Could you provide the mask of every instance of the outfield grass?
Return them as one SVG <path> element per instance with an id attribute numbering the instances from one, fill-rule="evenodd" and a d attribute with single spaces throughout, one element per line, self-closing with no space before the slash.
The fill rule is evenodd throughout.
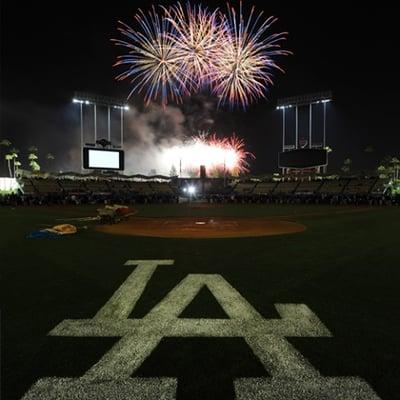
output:
<path id="1" fill-rule="evenodd" d="M 360 376 L 370 384 L 382 399 L 400 399 L 400 322 L 399 307 L 400 299 L 399 236 L 400 208 L 355 209 L 325 206 L 230 205 L 207 208 L 181 205 L 144 205 L 138 207 L 140 216 L 162 217 L 169 216 L 283 216 L 307 225 L 307 231 L 298 234 L 254 238 L 191 240 L 113 236 L 89 229 L 72 236 L 51 240 L 25 240 L 28 232 L 61 222 L 56 219 L 94 215 L 96 206 L 71 207 L 0 208 L 0 241 L 2 294 L 2 399 L 18 399 L 41 376 L 80 376 L 91 366 L 116 342 L 116 338 L 82 338 L 50 337 L 46 334 L 64 319 L 92 318 L 134 269 L 123 265 L 127 259 L 175 259 L 175 265 L 156 271 L 132 314 L 136 318 L 142 317 L 189 273 L 219 273 L 248 300 L 265 318 L 278 318 L 273 303 L 305 303 L 333 333 L 333 338 L 289 338 L 290 342 L 325 376 Z M 178 399 L 233 398 L 232 378 L 236 377 L 268 375 L 242 338 L 165 338 L 137 372 L 141 376 L 178 376 Z M 185 311 L 185 317 L 221 318 L 225 314 L 205 288 Z"/>

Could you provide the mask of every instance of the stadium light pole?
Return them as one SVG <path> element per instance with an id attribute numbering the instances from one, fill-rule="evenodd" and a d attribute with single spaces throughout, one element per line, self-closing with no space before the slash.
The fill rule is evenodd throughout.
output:
<path id="1" fill-rule="evenodd" d="M 312 103 L 310 103 L 309 108 L 309 147 L 311 150 L 312 146 Z"/>
<path id="2" fill-rule="evenodd" d="M 81 142 L 80 150 L 81 166 L 81 173 L 83 170 L 83 147 L 84 143 L 83 132 L 84 132 L 83 127 L 83 104 L 84 103 L 80 102 L 80 120 L 81 136 L 80 134 Z"/>
<path id="3" fill-rule="evenodd" d="M 80 167 L 82 173 L 83 170 L 83 149 L 82 151 L 84 144 L 84 135 L 83 116 L 83 107 L 84 101 L 80 99 L 74 98 L 73 99 L 73 103 L 76 104 L 78 103 L 80 107 L 79 109 L 80 117 L 80 147 L 81 147 L 80 151 L 81 169 Z"/>
<path id="4" fill-rule="evenodd" d="M 111 137 L 110 122 L 110 106 L 108 106 L 108 141 L 111 142 Z"/>
<path id="5" fill-rule="evenodd" d="M 295 148 L 298 149 L 298 106 L 296 106 L 295 115 L 295 123 L 296 123 L 295 127 L 295 131 L 296 141 Z"/>
<path id="6" fill-rule="evenodd" d="M 97 141 L 97 107 L 95 102 L 94 104 L 94 140 L 95 138 L 94 143 L 98 142 Z"/>
<path id="7" fill-rule="evenodd" d="M 324 119 L 323 128 L 323 148 L 327 147 L 326 146 L 326 106 L 327 102 L 324 102 L 323 105 L 323 115 Z"/>
<path id="8" fill-rule="evenodd" d="M 332 91 L 326 91 L 324 92 L 314 93 L 277 99 L 277 105 L 276 110 L 283 110 L 283 136 L 282 141 L 283 153 L 286 149 L 290 150 L 299 148 L 299 107 L 308 106 L 309 108 L 309 144 L 308 148 L 313 149 L 313 114 L 318 113 L 321 111 L 320 107 L 313 109 L 313 105 L 323 103 L 323 140 L 322 142 L 323 148 L 326 148 L 326 127 L 327 103 L 332 102 Z M 286 146 L 286 134 L 285 130 L 286 120 L 284 113 L 286 108 L 290 108 L 295 107 L 295 145 Z M 319 147 L 322 145 L 318 143 Z"/>
<path id="9" fill-rule="evenodd" d="M 323 139 L 323 149 L 327 148 L 326 147 L 326 107 L 327 103 L 329 100 L 325 101 L 323 101 Z M 327 165 L 323 167 L 323 173 L 327 173 Z M 329 157 L 328 153 L 327 152 L 327 157 Z"/>
<path id="10" fill-rule="evenodd" d="M 121 148 L 123 148 L 124 133 L 123 120 L 123 114 L 124 110 L 129 110 L 129 106 L 125 103 L 113 98 L 104 96 L 100 96 L 87 93 L 79 92 L 75 92 L 73 103 L 79 103 L 83 108 L 83 105 L 93 105 L 93 109 L 94 115 L 93 114 L 94 128 L 94 142 L 96 143 L 98 138 L 97 125 L 97 105 L 107 107 L 108 119 L 108 130 L 107 134 L 109 143 L 111 141 L 111 108 L 120 110 L 120 130 Z M 82 147 L 85 145 L 83 135 L 84 137 L 83 116 L 81 112 L 81 143 Z"/>
<path id="11" fill-rule="evenodd" d="M 123 135 L 124 137 L 123 132 L 123 109 L 121 106 L 120 111 L 121 111 L 120 116 L 120 132 L 121 150 L 123 147 Z"/>
<path id="12" fill-rule="evenodd" d="M 286 111 L 285 106 L 282 110 L 283 126 L 283 135 L 282 152 L 286 151 L 285 150 L 285 133 L 286 129 L 285 122 L 285 109 Z"/>

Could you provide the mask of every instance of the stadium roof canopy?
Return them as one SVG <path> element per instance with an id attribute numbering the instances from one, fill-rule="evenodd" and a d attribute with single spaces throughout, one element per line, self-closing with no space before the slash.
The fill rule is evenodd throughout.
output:
<path id="1" fill-rule="evenodd" d="M 288 108 L 308 105 L 312 104 L 325 103 L 332 101 L 332 91 L 325 91 L 321 92 L 296 96 L 289 97 L 283 98 L 277 100 L 277 110 Z"/>
<path id="2" fill-rule="evenodd" d="M 93 104 L 110 107 L 124 109 L 128 111 L 129 107 L 126 103 L 114 98 L 106 96 L 98 95 L 82 92 L 75 92 L 73 100 L 74 103 L 89 104 Z"/>

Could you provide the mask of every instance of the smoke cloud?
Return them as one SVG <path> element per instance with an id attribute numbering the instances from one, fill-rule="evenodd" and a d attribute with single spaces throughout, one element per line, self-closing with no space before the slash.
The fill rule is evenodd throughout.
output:
<path id="1" fill-rule="evenodd" d="M 186 139 L 199 131 L 207 131 L 211 129 L 214 123 L 215 104 L 201 95 L 197 95 L 186 101 L 182 107 L 174 106 L 163 107 L 157 104 L 152 104 L 142 111 L 132 107 L 126 115 L 124 148 L 126 173 L 156 174 L 169 175 L 172 169 L 179 173 L 179 159 L 172 160 L 166 156 L 168 149 L 182 145 Z"/>
<path id="2" fill-rule="evenodd" d="M 186 119 L 182 111 L 178 107 L 170 106 L 164 108 L 158 105 L 154 104 L 149 106 L 146 110 L 140 112 L 136 109 L 131 109 L 125 125 L 126 132 L 124 145 L 126 168 L 126 173 L 157 174 L 161 174 L 168 175 L 172 167 L 164 161 L 165 150 L 172 147 L 182 144 L 185 139 L 186 133 L 185 123 Z M 177 169 L 177 163 L 173 166 Z"/>
<path id="3" fill-rule="evenodd" d="M 200 94 L 187 99 L 182 106 L 169 106 L 163 107 L 157 104 L 152 104 L 142 110 L 132 105 L 129 111 L 124 113 L 124 130 L 125 174 L 158 174 L 169 175 L 172 167 L 179 173 L 179 159 L 172 159 L 165 156 L 169 149 L 182 145 L 186 139 L 200 131 L 212 130 L 214 122 L 215 104 Z M 24 168 L 29 169 L 27 158 L 27 148 L 32 145 L 39 148 L 39 163 L 42 167 L 42 171 L 60 172 L 65 171 L 81 172 L 80 129 L 80 115 L 77 106 L 69 103 L 59 106 L 41 105 L 31 102 L 5 103 L 1 106 L 2 118 L 1 125 L 3 136 L 11 140 L 12 144 L 20 150 L 20 158 Z M 83 111 L 84 143 L 94 143 L 93 106 L 86 106 Z M 107 107 L 97 107 L 97 139 L 107 138 L 108 125 L 107 120 Z M 111 140 L 114 145 L 120 145 L 120 114 L 118 109 L 111 112 Z M 51 162 L 46 162 L 46 153 L 52 153 L 56 159 Z"/>

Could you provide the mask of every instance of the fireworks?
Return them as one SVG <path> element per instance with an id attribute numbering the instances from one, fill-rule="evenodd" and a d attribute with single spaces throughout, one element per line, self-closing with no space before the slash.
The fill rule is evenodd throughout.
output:
<path id="1" fill-rule="evenodd" d="M 219 99 L 219 103 L 229 104 L 231 107 L 238 106 L 245 108 L 256 99 L 265 96 L 268 86 L 273 84 L 272 75 L 272 69 L 283 71 L 274 60 L 275 56 L 290 54 L 289 52 L 280 49 L 280 42 L 285 39 L 286 33 L 266 35 L 267 31 L 276 20 L 273 16 L 262 21 L 263 12 L 255 16 L 255 8 L 253 7 L 247 20 L 243 16 L 241 3 L 238 15 L 233 7 L 228 8 L 228 15 L 225 21 L 225 39 L 224 44 L 220 49 L 219 57 L 215 58 L 214 69 L 215 73 L 213 89 Z"/>
<path id="2" fill-rule="evenodd" d="M 268 34 L 269 27 L 277 20 L 272 17 L 264 19 L 263 13 L 256 14 L 253 7 L 247 20 L 243 15 L 241 3 L 238 14 L 233 7 L 228 7 L 227 15 L 218 10 L 211 11 L 199 5 L 194 7 L 189 3 L 184 7 L 179 3 L 167 8 L 161 6 L 160 13 L 153 9 L 147 14 L 140 10 L 135 17 L 140 30 L 136 30 L 121 22 L 119 30 L 127 40 L 115 40 L 115 43 L 128 49 L 128 54 L 119 56 L 115 65 L 126 65 L 128 69 L 116 77 L 120 80 L 130 79 L 133 86 L 129 96 L 135 92 L 144 93 L 146 105 L 153 100 L 160 100 L 164 107 L 169 101 L 181 102 L 183 97 L 204 89 L 208 89 L 217 96 L 219 105 L 227 104 L 233 107 L 240 106 L 244 108 L 257 99 L 265 96 L 269 86 L 273 83 L 273 70 L 282 70 L 275 61 L 276 57 L 289 54 L 289 52 L 281 49 L 280 44 L 286 37 L 286 33 Z"/>
<path id="3" fill-rule="evenodd" d="M 230 175 L 235 176 L 248 171 L 249 164 L 248 159 L 255 158 L 253 154 L 245 150 L 245 144 L 243 139 L 238 138 L 235 134 L 229 138 L 218 138 L 215 134 L 199 133 L 198 135 L 191 138 L 183 144 L 179 146 L 175 146 L 165 150 L 163 157 L 165 165 L 173 165 L 177 171 L 179 166 L 186 175 L 197 175 L 199 170 L 199 165 L 205 165 L 208 174 L 212 176 L 217 176 L 221 175 L 225 172 Z"/>
<path id="4" fill-rule="evenodd" d="M 114 40 L 117 45 L 129 48 L 129 54 L 119 56 L 114 66 L 123 65 L 129 66 L 126 71 L 117 76 L 117 80 L 131 79 L 132 88 L 128 98 L 136 91 L 140 93 L 144 91 L 145 104 L 149 104 L 151 100 L 160 100 L 162 104 L 166 105 L 169 99 L 180 103 L 182 96 L 188 93 L 188 81 L 185 71 L 181 66 L 181 62 L 178 51 L 172 39 L 175 32 L 170 22 L 165 18 L 159 16 L 154 8 L 146 15 L 141 9 L 135 18 L 143 32 L 135 31 L 127 25 L 120 21 L 118 30 L 130 41 Z"/>
<path id="5" fill-rule="evenodd" d="M 183 71 L 186 71 L 194 85 L 193 89 L 198 90 L 206 82 L 211 78 L 213 72 L 212 68 L 214 59 L 219 56 L 220 45 L 224 39 L 224 32 L 218 20 L 218 14 L 217 10 L 211 13 L 200 5 L 196 6 L 192 6 L 188 2 L 185 10 L 180 3 L 168 8 L 163 8 L 168 20 L 175 29 L 176 34 L 171 35 L 171 39 L 175 47 L 182 64 Z"/>

